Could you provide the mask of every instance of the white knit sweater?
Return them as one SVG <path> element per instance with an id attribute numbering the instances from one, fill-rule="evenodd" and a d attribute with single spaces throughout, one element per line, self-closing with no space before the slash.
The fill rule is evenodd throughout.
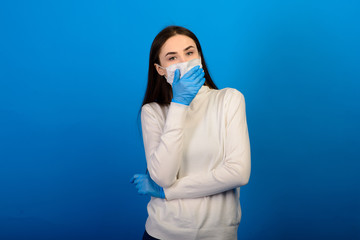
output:
<path id="1" fill-rule="evenodd" d="M 185 240 L 189 239 L 224 240 L 232 240 L 237 239 L 237 230 L 241 219 L 240 194 L 240 186 L 246 185 L 249 181 L 251 165 L 250 156 L 250 145 L 246 117 L 244 95 L 235 89 L 229 88 L 216 90 L 203 85 L 189 106 L 171 102 L 169 106 L 161 106 L 155 102 L 146 104 L 142 107 L 141 118 L 144 146 L 148 169 L 151 177 L 156 183 L 164 188 L 166 199 L 152 197 L 147 207 L 148 217 L 145 227 L 148 233 L 154 237 L 163 240 Z"/>

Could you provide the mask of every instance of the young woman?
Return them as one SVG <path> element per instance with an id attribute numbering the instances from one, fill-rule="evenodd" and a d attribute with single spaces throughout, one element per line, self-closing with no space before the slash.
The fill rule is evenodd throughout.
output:
<path id="1" fill-rule="evenodd" d="M 182 27 L 170 26 L 161 31 L 155 38 L 151 45 L 147 88 L 141 110 L 141 120 L 144 146 L 148 170 L 146 174 L 135 174 L 131 180 L 136 186 L 140 194 L 149 194 L 151 199 L 147 207 L 148 214 L 143 239 L 181 240 L 190 239 L 197 239 L 232 240 L 237 239 L 237 230 L 241 219 L 240 194 L 240 187 L 248 183 L 250 175 L 250 145 L 246 117 L 244 95 L 237 90 L 232 88 L 218 89 L 210 77 L 199 41 L 191 31 Z"/>

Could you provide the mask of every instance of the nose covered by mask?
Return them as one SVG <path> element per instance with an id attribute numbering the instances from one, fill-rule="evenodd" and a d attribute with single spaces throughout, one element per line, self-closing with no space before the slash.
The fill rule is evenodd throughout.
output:
<path id="1" fill-rule="evenodd" d="M 172 85 L 174 78 L 175 70 L 178 69 L 180 70 L 180 78 L 186 73 L 194 67 L 198 65 L 200 65 L 200 69 L 201 67 L 202 69 L 201 58 L 196 58 L 185 62 L 184 62 L 173 64 L 165 68 L 164 68 L 160 66 L 161 68 L 166 69 L 167 75 L 168 76 L 165 76 L 166 79 L 169 84 Z"/>

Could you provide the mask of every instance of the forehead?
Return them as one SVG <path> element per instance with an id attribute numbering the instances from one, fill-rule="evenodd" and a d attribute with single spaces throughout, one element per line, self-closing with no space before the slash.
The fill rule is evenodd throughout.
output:
<path id="1" fill-rule="evenodd" d="M 160 54 L 161 55 L 163 55 L 167 53 L 168 52 L 181 52 L 187 47 L 191 45 L 195 47 L 196 49 L 196 45 L 194 41 L 194 40 L 187 36 L 183 35 L 176 35 L 171 37 L 164 43 L 164 44 L 161 49 Z"/>

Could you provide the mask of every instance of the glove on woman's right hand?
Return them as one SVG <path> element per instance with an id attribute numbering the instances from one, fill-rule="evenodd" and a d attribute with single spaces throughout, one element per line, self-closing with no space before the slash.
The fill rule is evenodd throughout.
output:
<path id="1" fill-rule="evenodd" d="M 174 76 L 174 80 L 172 84 L 172 88 L 173 94 L 172 102 L 181 103 L 179 104 L 189 105 L 205 82 L 205 77 L 204 79 L 205 74 L 200 66 L 195 66 L 180 78 L 179 76 L 180 74 L 178 69 L 175 71 Z"/>

